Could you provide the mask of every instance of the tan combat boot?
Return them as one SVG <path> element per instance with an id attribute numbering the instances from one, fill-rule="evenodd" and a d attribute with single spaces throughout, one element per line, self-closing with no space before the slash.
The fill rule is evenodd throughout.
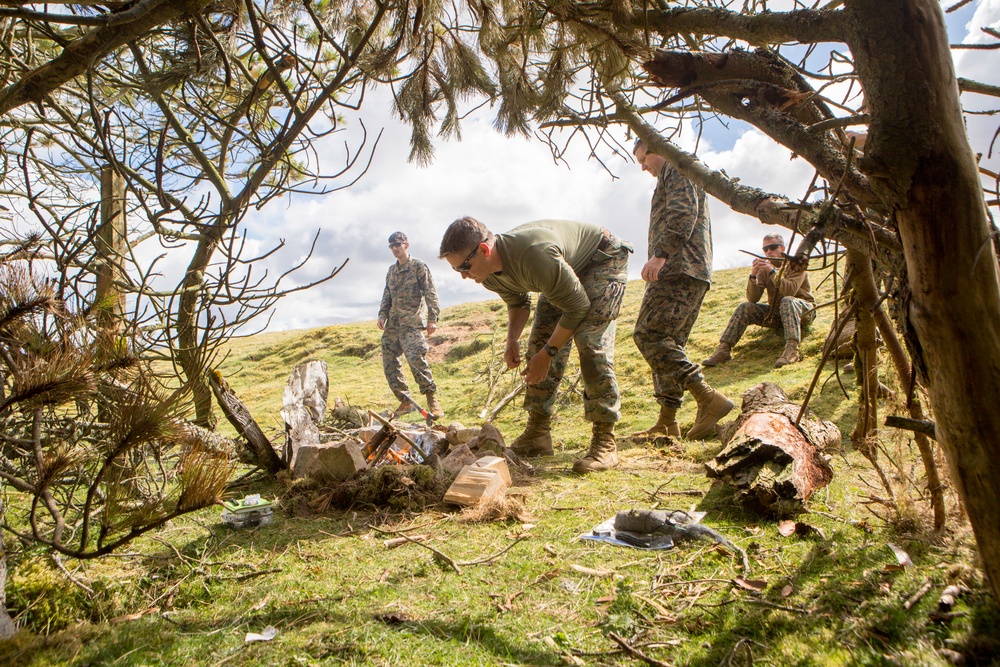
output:
<path id="1" fill-rule="evenodd" d="M 594 422 L 593 427 L 593 433 L 589 451 L 584 457 L 575 461 L 572 468 L 574 472 L 582 474 L 610 469 L 618 466 L 617 448 L 614 431 L 614 422 Z"/>
<path id="2" fill-rule="evenodd" d="M 783 353 L 775 362 L 775 367 L 778 368 L 791 364 L 800 360 L 801 358 L 798 351 L 799 340 L 790 339 L 785 341 L 785 347 Z"/>
<path id="3" fill-rule="evenodd" d="M 686 389 L 691 392 L 697 403 L 697 414 L 695 424 L 688 432 L 686 438 L 692 440 L 701 439 L 710 433 L 721 418 L 725 416 L 734 406 L 734 402 L 720 392 L 713 389 L 703 380 L 687 385 Z"/>
<path id="4" fill-rule="evenodd" d="M 551 436 L 551 419 L 549 415 L 529 411 L 527 425 L 523 433 L 510 444 L 510 448 L 519 456 L 526 457 L 553 455 L 553 448 Z"/>
<path id="5" fill-rule="evenodd" d="M 676 421 L 676 408 L 660 406 L 660 412 L 656 423 L 648 429 L 632 433 L 628 438 L 640 441 L 667 436 L 680 439 L 681 435 L 680 427 Z"/>
<path id="6" fill-rule="evenodd" d="M 436 396 L 436 392 L 432 391 L 425 394 L 427 401 L 427 410 L 433 417 L 438 418 L 442 417 L 444 414 L 443 408 L 438 401 Z"/>
<path id="7" fill-rule="evenodd" d="M 720 342 L 712 355 L 702 361 L 702 366 L 711 367 L 723 364 L 731 360 L 732 358 L 731 354 L 732 346 L 726 343 Z"/>

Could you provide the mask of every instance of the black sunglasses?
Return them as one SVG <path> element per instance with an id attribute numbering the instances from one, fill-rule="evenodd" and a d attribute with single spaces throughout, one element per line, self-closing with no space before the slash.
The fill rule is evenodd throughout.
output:
<path id="1" fill-rule="evenodd" d="M 471 268 L 471 260 L 475 255 L 479 249 L 481 244 L 486 242 L 488 240 L 484 238 L 481 242 L 476 244 L 476 245 L 470 253 L 461 264 L 453 267 L 454 270 L 458 272 L 468 272 Z"/>
<path id="2" fill-rule="evenodd" d="M 404 242 L 398 242 L 396 243 L 391 243 L 389 244 L 389 248 L 393 248 L 402 246 L 403 244 L 404 246 Z"/>
<path id="3" fill-rule="evenodd" d="M 766 252 L 770 251 L 775 250 L 782 246 L 782 244 L 779 244 L 775 243 L 777 244 L 773 244 L 763 245 L 762 250 Z"/>

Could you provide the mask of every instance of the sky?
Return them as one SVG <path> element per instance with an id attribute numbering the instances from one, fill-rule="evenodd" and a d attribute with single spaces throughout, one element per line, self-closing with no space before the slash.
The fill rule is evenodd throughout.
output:
<path id="1" fill-rule="evenodd" d="M 273 271 L 303 258 L 318 229 L 320 234 L 313 258 L 294 278 L 301 283 L 315 280 L 347 261 L 339 276 L 322 285 L 280 300 L 267 330 L 303 329 L 376 318 L 387 269 L 394 260 L 387 246 L 387 236 L 398 229 L 409 235 L 411 255 L 425 261 L 433 274 L 442 307 L 496 297 L 472 281 L 464 280 L 436 255 L 443 232 L 452 220 L 468 214 L 498 233 L 536 219 L 568 219 L 597 223 L 634 244 L 636 251 L 630 265 L 630 277 L 636 278 L 646 257 L 649 204 L 655 181 L 632 161 L 616 158 L 603 165 L 587 158 L 582 141 L 572 145 L 567 164 L 555 164 L 547 146 L 536 139 L 506 137 L 492 129 L 493 110 L 485 107 L 462 122 L 462 140 L 436 141 L 434 162 L 426 168 L 409 162 L 409 130 L 391 116 L 388 95 L 368 98 L 363 117 L 370 136 L 381 127 L 382 135 L 367 173 L 352 187 L 323 196 L 296 195 L 248 217 L 245 225 L 251 248 L 267 249 L 283 238 L 286 247 L 274 257 Z M 712 169 L 721 169 L 742 183 L 795 199 L 805 192 L 813 172 L 803 160 L 792 159 L 788 151 L 748 126 L 734 123 L 728 128 L 707 125 L 698 145 L 697 156 Z M 748 265 L 752 258 L 739 250 L 758 251 L 765 232 L 789 233 L 736 213 L 710 197 L 716 270 Z M 947 17 L 951 42 L 997 42 L 977 30 L 980 25 L 1000 26 L 1000 0 L 985 0 L 970 4 Z M 994 51 L 959 51 L 954 59 L 959 76 L 1000 85 Z M 316 147 L 324 165 L 343 164 L 344 137 L 335 135 Z M 996 127 L 995 117 L 972 117 L 969 122 L 970 135 L 990 136 Z M 694 150 L 695 128 L 689 125 L 676 141 L 684 150 Z M 993 105 L 991 99 L 965 99 L 966 105 Z"/>

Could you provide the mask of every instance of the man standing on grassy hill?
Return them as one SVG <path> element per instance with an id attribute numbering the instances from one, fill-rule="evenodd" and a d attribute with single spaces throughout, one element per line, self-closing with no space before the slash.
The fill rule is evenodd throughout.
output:
<path id="1" fill-rule="evenodd" d="M 634 146 L 634 154 L 643 171 L 649 172 L 657 181 L 651 204 L 648 241 L 648 259 L 640 274 L 647 284 L 633 334 L 635 343 L 652 370 L 654 395 L 660 407 L 657 422 L 650 428 L 631 435 L 637 439 L 664 436 L 680 437 L 680 429 L 676 420 L 676 411 L 681 406 L 685 390 L 692 392 L 698 407 L 695 424 L 687 433 L 687 439 L 700 439 L 711 433 L 718 421 L 734 407 L 734 403 L 706 383 L 699 367 L 686 357 L 685 346 L 711 282 L 712 248 L 711 229 L 706 193 L 681 175 L 659 155 L 647 152 L 645 144 L 640 139 Z"/>
<path id="2" fill-rule="evenodd" d="M 576 343 L 584 386 L 585 418 L 593 423 L 591 444 L 586 456 L 574 462 L 573 472 L 584 473 L 606 470 L 618 465 L 614 425 L 620 418 L 620 398 L 614 367 L 615 326 L 627 280 L 628 255 L 633 251 L 631 245 L 597 225 L 570 221 L 544 220 L 522 225 L 506 233 L 493 235 L 482 223 L 468 216 L 454 221 L 445 232 L 439 254 L 464 278 L 470 278 L 499 295 L 507 305 L 508 325 L 504 358 L 509 369 L 521 366 L 519 339 L 531 313 L 531 292 L 539 293 L 526 353 L 527 364 L 522 374 L 527 384 L 524 405 L 529 420 L 525 431 L 510 446 L 520 456 L 552 455 L 551 421 L 556 391 L 566 369 L 571 339 Z"/>
<path id="3" fill-rule="evenodd" d="M 731 360 L 731 351 L 750 324 L 783 330 L 785 341 L 784 351 L 775 362 L 775 367 L 781 367 L 800 360 L 799 345 L 802 327 L 811 323 L 815 315 L 815 304 L 807 274 L 807 264 L 799 262 L 788 262 L 779 273 L 777 266 L 785 252 L 785 244 L 782 235 L 773 234 L 763 237 L 764 258 L 754 258 L 746 288 L 746 301 L 739 304 L 730 319 L 713 354 L 702 362 L 704 366 L 715 366 Z M 769 305 L 759 304 L 760 298 L 766 294 Z"/>
<path id="4" fill-rule="evenodd" d="M 431 274 L 425 263 L 409 255 L 407 236 L 398 230 L 389 236 L 389 247 L 397 261 L 389 268 L 378 316 L 378 328 L 383 331 L 382 342 L 383 369 L 390 388 L 400 403 L 397 414 L 403 414 L 415 408 L 407 396 L 409 391 L 402 370 L 400 356 L 404 355 L 421 392 L 427 398 L 427 410 L 435 417 L 443 416 L 443 410 L 436 396 L 436 385 L 426 358 L 428 346 L 424 331 L 429 335 L 435 333 L 440 312 L 438 298 Z"/>

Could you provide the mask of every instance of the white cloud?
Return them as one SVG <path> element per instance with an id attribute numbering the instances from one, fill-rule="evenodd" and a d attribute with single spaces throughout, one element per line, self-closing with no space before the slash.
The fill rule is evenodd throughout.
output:
<path id="1" fill-rule="evenodd" d="M 264 247 L 283 236 L 289 245 L 286 257 L 301 257 L 316 228 L 323 229 L 311 268 L 298 277 L 300 281 L 313 280 L 350 256 L 350 261 L 338 278 L 305 293 L 290 296 L 279 304 L 271 328 L 309 328 L 341 321 L 375 318 L 388 266 L 393 260 L 386 246 L 390 232 L 400 229 L 409 235 L 412 254 L 424 260 L 432 270 L 443 306 L 493 297 L 492 293 L 452 272 L 444 261 L 437 259 L 438 244 L 448 223 L 463 215 L 471 215 L 500 232 L 532 219 L 557 218 L 589 221 L 605 226 L 637 246 L 630 273 L 636 278 L 645 258 L 649 203 L 655 181 L 634 163 L 613 157 L 607 164 L 618 178 L 613 178 L 596 160 L 587 160 L 580 141 L 568 159 L 570 167 L 555 164 L 547 147 L 536 140 L 505 137 L 494 131 L 485 115 L 463 125 L 463 140 L 438 143 L 434 163 L 425 169 L 408 163 L 408 130 L 395 123 L 388 125 L 368 174 L 354 187 L 322 197 L 297 199 L 276 214 L 269 212 L 267 224 L 250 225 Z M 713 168 L 722 168 L 747 184 L 794 197 L 805 188 L 811 175 L 804 161 L 789 161 L 789 153 L 754 130 L 741 135 L 731 150 L 714 152 L 705 138 L 701 139 L 702 158 Z M 737 250 L 757 248 L 767 229 L 754 219 L 734 213 L 718 201 L 711 200 L 717 269 L 748 265 L 750 258 Z M 693 143 L 695 133 L 685 132 L 682 143 Z"/>

